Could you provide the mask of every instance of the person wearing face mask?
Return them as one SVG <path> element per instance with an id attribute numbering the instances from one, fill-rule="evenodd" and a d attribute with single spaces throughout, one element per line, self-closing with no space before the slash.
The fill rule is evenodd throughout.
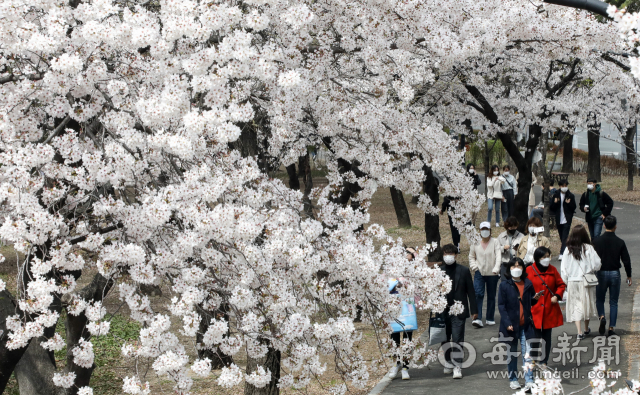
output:
<path id="1" fill-rule="evenodd" d="M 552 328 L 558 327 L 563 325 L 563 314 L 558 302 L 562 300 L 566 285 L 557 269 L 550 264 L 550 248 L 540 247 L 534 251 L 534 263 L 526 268 L 527 277 L 532 282 L 535 292 L 542 296 L 532 308 L 532 314 L 535 330 L 535 344 L 531 344 L 535 350 L 539 350 L 532 358 L 537 362 L 546 367 L 551 352 L 552 340 Z"/>
<path id="2" fill-rule="evenodd" d="M 550 248 L 550 241 L 541 233 L 543 232 L 542 221 L 537 217 L 532 217 L 527 222 L 525 229 L 525 234 L 520 243 L 518 250 L 518 257 L 522 259 L 527 266 L 533 263 L 535 250 L 539 247 L 543 247 Z"/>
<path id="3" fill-rule="evenodd" d="M 506 280 L 501 282 L 498 293 L 498 307 L 501 319 L 499 333 L 499 338 L 510 347 L 510 352 L 507 366 L 508 370 L 511 389 L 521 389 L 517 374 L 517 364 L 518 360 L 517 353 L 518 344 L 520 344 L 523 366 L 531 362 L 530 356 L 531 352 L 530 341 L 535 337 L 535 329 L 531 309 L 542 295 L 535 293 L 532 282 L 527 278 L 527 274 L 524 270 L 524 262 L 517 257 L 502 265 L 506 270 Z M 533 371 L 529 368 L 525 373 L 525 390 L 529 391 L 533 385 Z"/>
<path id="4" fill-rule="evenodd" d="M 590 334 L 589 321 L 592 316 L 597 316 L 596 295 L 596 284 L 590 285 L 585 284 L 585 276 L 595 274 L 602 266 L 601 259 L 591 244 L 586 228 L 582 225 L 576 225 L 572 230 L 567 241 L 567 247 L 564 253 L 561 266 L 561 275 L 563 280 L 567 285 L 566 318 L 567 322 L 574 322 L 576 326 L 579 340 Z M 582 326 L 584 321 L 584 330 Z"/>
<path id="5" fill-rule="evenodd" d="M 495 211 L 496 227 L 500 226 L 501 203 L 503 202 L 504 198 L 502 191 L 502 185 L 506 180 L 500 175 L 498 166 L 494 164 L 491 168 L 490 173 L 487 177 L 487 189 L 488 211 L 488 217 L 487 221 L 491 223 L 492 212 L 495 206 Z"/>
<path id="6" fill-rule="evenodd" d="M 566 243 L 571 227 L 572 221 L 577 205 L 574 195 L 569 191 L 568 182 L 566 179 L 558 182 L 560 189 L 553 197 L 551 201 L 550 210 L 555 213 L 557 229 L 562 243 L 559 259 L 562 259 L 562 256 L 566 247 Z"/>
<path id="7" fill-rule="evenodd" d="M 462 379 L 461 365 L 463 361 L 463 353 L 464 349 L 462 345 L 464 341 L 466 318 L 473 317 L 474 321 L 478 316 L 478 308 L 474 291 L 474 286 L 470 270 L 466 267 L 457 263 L 457 248 L 452 244 L 443 245 L 443 263 L 440 267 L 451 281 L 452 285 L 450 292 L 446 295 L 447 302 L 447 306 L 444 312 L 445 322 L 445 328 L 447 340 L 441 344 L 444 345 L 449 342 L 451 347 L 446 348 L 445 357 L 446 365 L 445 363 L 444 374 L 453 374 L 454 379 Z M 449 315 L 449 308 L 457 301 L 463 304 L 464 310 L 460 315 Z M 452 351 L 456 351 L 452 359 Z"/>
<path id="8" fill-rule="evenodd" d="M 517 183 L 516 179 L 510 172 L 510 167 L 506 164 L 503 168 L 503 172 L 502 176 L 505 180 L 501 186 L 504 199 L 503 200 L 501 213 L 504 220 L 514 215 L 514 202 L 515 196 L 518 192 L 517 187 Z"/>
<path id="9" fill-rule="evenodd" d="M 472 321 L 472 325 L 477 328 L 483 328 L 482 317 L 482 308 L 486 289 L 487 300 L 486 317 L 486 325 L 495 325 L 495 312 L 496 294 L 500 271 L 502 253 L 500 244 L 497 239 L 491 237 L 491 226 L 489 222 L 481 222 L 480 227 L 481 241 L 470 246 L 469 261 L 469 267 L 474 273 L 474 285 L 476 302 L 478 306 L 478 317 Z"/>
<path id="10" fill-rule="evenodd" d="M 610 196 L 603 191 L 595 178 L 591 178 L 587 180 L 587 191 L 582 194 L 579 205 L 581 211 L 585 212 L 586 220 L 592 241 L 601 235 L 603 225 L 603 221 L 606 216 L 610 215 L 613 208 L 614 203 Z"/>
<path id="11" fill-rule="evenodd" d="M 506 219 L 504 223 L 505 231 L 500 234 L 497 239 L 500 245 L 501 251 L 501 261 L 502 263 L 500 276 L 502 281 L 506 280 L 505 272 L 506 268 L 505 264 L 511 261 L 511 259 L 517 256 L 517 251 L 524 234 L 518 231 L 519 222 L 515 217 L 511 216 Z"/>
<path id="12" fill-rule="evenodd" d="M 481 185 L 482 182 L 480 178 L 475 170 L 475 166 L 472 164 L 468 164 L 467 167 L 467 173 L 472 179 L 473 190 L 477 190 L 478 186 Z M 477 214 L 478 213 L 474 212 L 472 214 L 472 223 L 474 227 L 476 226 L 476 222 Z"/>

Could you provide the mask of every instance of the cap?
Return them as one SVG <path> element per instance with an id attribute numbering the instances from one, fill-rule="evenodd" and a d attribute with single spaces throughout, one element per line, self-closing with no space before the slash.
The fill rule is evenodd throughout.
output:
<path id="1" fill-rule="evenodd" d="M 479 228 L 482 229 L 482 228 L 486 228 L 491 229 L 491 223 L 486 221 L 481 223 Z"/>

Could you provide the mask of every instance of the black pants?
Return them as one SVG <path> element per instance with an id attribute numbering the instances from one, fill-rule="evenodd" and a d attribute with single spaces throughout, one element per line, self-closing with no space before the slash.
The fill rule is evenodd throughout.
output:
<path id="1" fill-rule="evenodd" d="M 460 233 L 456 227 L 454 226 L 451 215 L 448 215 L 448 218 L 451 232 L 452 236 L 452 240 L 454 245 L 459 248 L 461 238 Z"/>
<path id="2" fill-rule="evenodd" d="M 561 240 L 561 246 L 560 255 L 562 255 L 563 254 L 566 247 L 566 243 L 571 227 L 571 222 L 566 222 L 568 223 L 562 224 L 563 225 L 557 224 L 557 225 L 559 236 Z"/>
<path id="3" fill-rule="evenodd" d="M 540 355 L 540 353 L 533 350 L 531 356 L 533 360 L 539 363 L 547 364 L 550 355 L 552 342 L 552 329 L 537 329 L 536 327 L 534 339 L 531 343 L 532 349 L 544 350 L 544 355 Z M 544 341 L 544 344 L 541 342 Z"/>
<path id="4" fill-rule="evenodd" d="M 450 314 L 445 314 L 445 325 L 447 341 L 440 344 L 444 347 L 447 343 L 453 342 L 446 348 L 445 355 L 445 361 L 454 365 L 455 366 L 459 366 L 462 364 L 464 357 L 463 358 L 464 349 L 462 344 L 464 341 L 466 319 L 453 316 L 448 315 Z M 452 360 L 451 353 L 455 351 L 455 355 L 454 360 Z"/>
<path id="5" fill-rule="evenodd" d="M 398 347 L 401 347 L 401 343 L 400 336 L 402 333 L 403 337 L 401 338 L 406 339 L 407 337 L 409 341 L 412 341 L 412 333 L 414 332 L 397 332 L 391 334 L 391 339 L 395 342 Z M 408 368 L 407 361 L 406 359 L 403 359 L 403 368 Z M 400 364 L 399 360 L 397 363 Z"/>
<path id="6" fill-rule="evenodd" d="M 514 215 L 514 203 L 515 197 L 513 189 L 509 189 L 507 190 L 503 190 L 503 197 L 507 200 L 502 203 L 501 208 L 502 213 L 503 221 L 510 217 Z"/>

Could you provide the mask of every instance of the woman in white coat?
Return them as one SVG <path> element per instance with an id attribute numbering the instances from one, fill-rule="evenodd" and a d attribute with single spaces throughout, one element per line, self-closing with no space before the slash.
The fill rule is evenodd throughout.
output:
<path id="1" fill-rule="evenodd" d="M 487 178 L 486 187 L 487 185 L 488 214 L 487 222 L 491 223 L 492 212 L 495 207 L 496 228 L 500 226 L 501 203 L 503 202 L 504 198 L 502 191 L 502 184 L 506 181 L 500 174 L 499 168 L 497 165 L 493 165 Z"/>
<path id="2" fill-rule="evenodd" d="M 589 323 L 591 315 L 597 317 L 596 300 L 596 286 L 586 284 L 585 275 L 594 274 L 601 268 L 600 258 L 591 244 L 587 230 L 583 225 L 576 225 L 572 230 L 568 238 L 561 266 L 561 277 L 567 285 L 566 322 L 575 322 L 578 333 L 578 340 L 581 340 L 590 333 Z M 581 325 L 584 320 L 584 331 Z"/>

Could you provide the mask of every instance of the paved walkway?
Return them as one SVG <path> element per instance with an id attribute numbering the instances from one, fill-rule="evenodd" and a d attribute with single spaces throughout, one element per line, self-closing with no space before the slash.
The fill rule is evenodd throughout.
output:
<path id="1" fill-rule="evenodd" d="M 471 324 L 471 320 L 467 320 L 465 339 L 476 348 L 476 362 L 470 367 L 463 370 L 463 379 L 454 381 L 450 375 L 444 375 L 442 366 L 437 361 L 428 368 L 410 370 L 411 380 L 404 381 L 399 378 L 394 379 L 382 393 L 390 395 L 430 394 L 438 392 L 449 394 L 511 394 L 515 392 L 509 388 L 508 379 L 502 377 L 500 372 L 506 372 L 506 365 L 491 365 L 491 359 L 482 358 L 483 353 L 491 352 L 495 343 L 490 343 L 490 338 L 498 336 L 499 314 L 496 310 L 496 326 L 475 329 Z M 623 279 L 619 301 L 618 321 L 616 331 L 621 337 L 619 352 L 619 363 L 613 362 L 612 367 L 620 370 L 626 379 L 629 369 L 628 362 L 629 356 L 622 345 L 624 339 L 630 332 L 632 316 L 634 291 L 640 282 L 640 206 L 621 203 L 615 203 L 613 214 L 618 218 L 618 235 L 625 240 L 632 258 L 632 266 L 634 283 L 630 288 Z M 551 361 L 560 354 L 552 352 L 549 366 L 569 376 L 561 381 L 567 394 L 585 387 L 590 383 L 587 376 L 593 364 L 588 363 L 593 357 L 598 322 L 594 320 L 591 324 L 592 335 L 581 342 L 578 346 L 588 348 L 583 352 L 574 348 L 573 353 L 581 357 L 579 366 L 575 357 L 571 362 L 568 357 L 566 363 Z M 576 339 L 576 329 L 574 323 L 566 323 L 561 327 L 553 329 L 554 348 L 558 343 L 557 338 L 565 332 L 570 337 L 569 342 L 573 344 Z M 559 263 L 557 259 L 558 251 L 553 251 L 552 264 L 559 269 Z M 498 372 L 498 378 L 490 378 L 488 372 Z M 624 385 L 623 380 L 619 380 L 615 388 Z M 583 219 L 583 214 L 578 211 L 575 216 Z M 604 302 L 608 318 L 608 302 Z M 577 185 L 572 185 L 577 190 L 573 193 L 579 195 Z M 623 278 L 627 278 L 622 270 Z M 540 192 L 538 187 L 538 202 Z M 640 379 L 636 376 L 631 378 Z"/>

